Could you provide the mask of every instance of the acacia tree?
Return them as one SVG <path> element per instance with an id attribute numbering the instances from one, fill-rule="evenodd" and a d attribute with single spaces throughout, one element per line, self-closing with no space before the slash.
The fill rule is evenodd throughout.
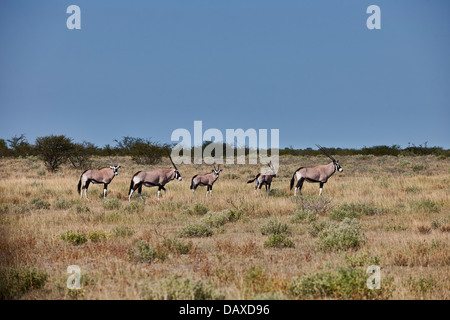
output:
<path id="1" fill-rule="evenodd" d="M 36 138 L 35 147 L 36 153 L 41 160 L 43 160 L 46 167 L 49 171 L 53 172 L 57 171 L 62 164 L 67 161 L 68 158 L 73 149 L 73 144 L 71 139 L 62 135 L 56 136 L 52 135 L 50 136 L 40 137 Z"/>
<path id="2" fill-rule="evenodd" d="M 170 146 L 167 144 L 162 144 L 154 142 L 148 139 L 136 138 L 127 136 L 122 138 L 122 140 L 115 140 L 116 144 L 117 142 L 116 150 L 120 150 L 120 153 L 124 155 L 130 155 L 134 161 L 138 164 L 147 165 L 152 165 L 160 162 L 163 157 L 167 156 L 167 154 L 170 150 Z"/>

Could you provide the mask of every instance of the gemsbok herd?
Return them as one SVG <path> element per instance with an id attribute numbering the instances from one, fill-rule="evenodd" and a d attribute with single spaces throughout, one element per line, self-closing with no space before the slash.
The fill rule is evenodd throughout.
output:
<path id="1" fill-rule="evenodd" d="M 157 168 L 150 171 L 139 171 L 134 174 L 131 180 L 128 195 L 128 200 L 131 201 L 131 197 L 136 190 L 138 190 L 138 194 L 142 200 L 142 186 L 151 187 L 158 187 L 158 199 L 160 199 L 161 189 L 166 193 L 165 185 L 175 179 L 182 181 L 181 175 L 169 153 L 168 156 L 174 168 Z M 317 145 L 319 149 L 328 157 L 333 161 L 325 165 L 319 165 L 312 167 L 301 167 L 295 171 L 290 182 L 290 191 L 294 187 L 295 179 L 297 177 L 297 183 L 294 190 L 294 196 L 296 196 L 298 191 L 301 197 L 301 191 L 304 181 L 320 184 L 319 195 L 321 195 L 323 186 L 336 171 L 342 172 L 343 170 L 338 161 L 325 151 L 323 147 Z M 86 199 L 88 199 L 87 192 L 90 183 L 104 185 L 103 197 L 106 198 L 108 185 L 118 173 L 118 170 L 123 167 L 117 164 L 117 157 L 115 165 L 97 170 L 86 170 L 81 174 L 78 185 L 78 191 L 83 198 L 83 190 Z M 216 170 L 216 166 L 210 173 L 194 175 L 191 180 L 190 188 L 193 194 L 198 186 L 207 186 L 206 197 L 212 197 L 212 187 L 219 177 L 219 173 L 223 171 L 219 165 Z M 255 195 L 259 189 L 259 194 L 261 194 L 261 187 L 265 186 L 267 194 L 269 196 L 272 179 L 276 177 L 276 172 L 271 162 L 268 165 L 271 171 L 257 174 L 254 179 L 247 181 L 247 183 L 255 182 Z"/>

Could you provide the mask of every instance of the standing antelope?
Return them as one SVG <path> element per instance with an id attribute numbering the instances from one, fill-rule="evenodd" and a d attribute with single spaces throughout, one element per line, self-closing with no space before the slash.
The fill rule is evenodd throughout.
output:
<path id="1" fill-rule="evenodd" d="M 264 184 L 266 188 L 267 195 L 269 195 L 272 179 L 277 176 L 276 175 L 275 171 L 271 163 L 271 161 L 268 165 L 272 172 L 270 173 L 260 174 L 262 173 L 257 174 L 255 178 L 251 180 L 247 181 L 247 183 L 251 183 L 255 181 L 255 195 L 257 191 L 258 188 L 261 195 L 261 188 Z"/>
<path id="2" fill-rule="evenodd" d="M 206 198 L 208 196 L 208 192 L 209 192 L 211 197 L 212 197 L 212 189 L 213 185 L 215 182 L 219 177 L 219 173 L 223 171 L 223 169 L 220 169 L 220 165 L 219 164 L 217 169 L 216 170 L 215 165 L 211 173 L 206 174 L 202 175 L 194 175 L 191 181 L 190 189 L 192 189 L 192 194 L 194 194 L 195 190 L 198 186 L 207 186 Z"/>
<path id="3" fill-rule="evenodd" d="M 97 184 L 104 184 L 104 188 L 103 192 L 104 198 L 106 198 L 107 192 L 107 187 L 108 185 L 118 173 L 118 171 L 121 167 L 117 162 L 117 157 L 116 160 L 116 165 L 108 167 L 103 168 L 98 170 L 86 170 L 81 174 L 80 179 L 78 185 L 78 191 L 82 199 L 83 195 L 83 189 L 85 192 L 85 196 L 88 200 L 87 191 L 90 183 Z"/>
<path id="4" fill-rule="evenodd" d="M 143 199 L 142 194 L 142 186 L 151 187 L 158 186 L 158 199 L 159 201 L 161 190 L 164 190 L 166 195 L 165 183 L 166 184 L 174 179 L 183 180 L 169 153 L 169 158 L 175 169 L 167 168 L 157 168 L 153 170 L 149 171 L 139 171 L 135 173 L 131 180 L 129 192 L 129 201 L 131 201 L 131 197 L 134 191 L 138 189 L 139 196 Z"/>
<path id="5" fill-rule="evenodd" d="M 341 173 L 343 170 L 338 161 L 328 154 L 321 146 L 317 145 L 322 152 L 332 160 L 332 162 L 326 165 L 319 165 L 311 168 L 303 167 L 299 168 L 294 174 L 290 182 L 290 190 L 292 190 L 294 183 L 295 176 L 297 179 L 297 184 L 294 191 L 294 196 L 296 196 L 297 189 L 299 190 L 299 194 L 302 195 L 301 192 L 302 187 L 305 180 L 312 183 L 320 183 L 320 188 L 319 195 L 321 195 L 324 183 L 326 183 L 330 177 L 334 174 L 337 169 Z"/>

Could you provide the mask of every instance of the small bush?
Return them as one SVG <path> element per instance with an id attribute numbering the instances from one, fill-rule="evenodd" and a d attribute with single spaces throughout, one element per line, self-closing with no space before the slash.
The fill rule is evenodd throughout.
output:
<path id="1" fill-rule="evenodd" d="M 323 221 L 313 221 L 310 225 L 308 232 L 312 237 L 317 237 L 320 233 L 321 231 L 327 227 L 330 222 L 321 220 Z"/>
<path id="2" fill-rule="evenodd" d="M 113 227 L 112 234 L 116 237 L 127 237 L 132 236 L 135 232 L 134 230 L 126 226 L 118 226 L 114 228 Z"/>
<path id="3" fill-rule="evenodd" d="M 262 226 L 260 230 L 263 235 L 282 234 L 289 235 L 290 233 L 288 225 L 279 221 L 275 218 L 271 218 L 266 224 Z"/>
<path id="4" fill-rule="evenodd" d="M 40 198 L 34 198 L 29 201 L 29 205 L 30 205 L 32 209 L 42 210 L 41 209 L 46 210 L 50 209 L 50 205 L 51 206 L 49 202 L 44 200 Z"/>
<path id="5" fill-rule="evenodd" d="M 36 172 L 38 176 L 45 176 L 46 175 L 46 171 L 44 170 L 39 170 Z"/>
<path id="6" fill-rule="evenodd" d="M 440 211 L 440 207 L 438 204 L 431 200 L 427 199 L 419 201 L 417 201 L 412 203 L 411 205 L 411 209 L 428 213 L 437 213 Z"/>
<path id="7" fill-rule="evenodd" d="M 358 300 L 365 299 L 388 299 L 392 294 L 392 279 L 383 279 L 381 289 L 369 289 L 366 283 L 368 276 L 363 270 L 348 268 L 341 268 L 336 273 L 326 272 L 309 275 L 305 275 L 297 278 L 292 281 L 289 288 L 290 292 L 294 297 L 306 299 L 321 298 L 346 299 L 354 299 Z"/>
<path id="8" fill-rule="evenodd" d="M 144 211 L 145 207 L 143 202 L 131 202 L 123 208 L 123 211 L 127 213 L 140 213 Z"/>
<path id="9" fill-rule="evenodd" d="M 269 196 L 272 197 L 288 197 L 288 196 L 287 192 L 283 189 L 271 189 L 269 193 Z"/>
<path id="10" fill-rule="evenodd" d="M 345 218 L 358 218 L 360 217 L 360 213 L 353 211 L 349 211 L 341 209 L 335 209 L 329 214 L 329 218 L 333 220 L 340 221 L 341 221 Z"/>
<path id="11" fill-rule="evenodd" d="M 98 242 L 104 239 L 107 239 L 107 235 L 104 231 L 98 230 L 92 230 L 88 232 L 87 233 L 87 239 L 88 239 L 93 242 Z"/>
<path id="12" fill-rule="evenodd" d="M 10 207 L 9 204 L 4 204 L 0 205 L 0 214 L 5 214 L 9 212 L 10 211 Z"/>
<path id="13" fill-rule="evenodd" d="M 412 166 L 412 170 L 415 172 L 419 172 L 424 170 L 425 168 L 423 164 L 419 164 Z"/>
<path id="14" fill-rule="evenodd" d="M 191 207 L 184 210 L 183 212 L 190 215 L 204 215 L 210 210 L 204 204 L 200 203 L 195 203 L 195 204 L 191 206 Z"/>
<path id="15" fill-rule="evenodd" d="M 88 206 L 82 206 L 77 204 L 77 205 L 72 208 L 74 212 L 78 214 L 82 213 L 86 213 L 90 212 L 90 210 Z"/>
<path id="16" fill-rule="evenodd" d="M 202 222 L 211 227 L 219 228 L 220 227 L 224 225 L 232 219 L 230 212 L 230 210 L 225 210 L 221 212 L 211 212 L 209 213 L 201 219 Z"/>
<path id="17" fill-rule="evenodd" d="M 344 250 L 352 248 L 359 248 L 365 241 L 365 237 L 360 227 L 360 223 L 355 219 L 344 218 L 343 222 L 337 223 L 332 223 L 325 227 L 319 234 L 319 249 L 327 251 L 340 250 Z"/>
<path id="18" fill-rule="evenodd" d="M 19 268 L 0 268 L 0 300 L 9 300 L 18 298 L 29 290 L 42 288 L 48 280 L 48 276 L 46 272 L 41 270 L 33 269 L 26 269 L 21 267 Z"/>
<path id="19" fill-rule="evenodd" d="M 212 236 L 213 232 L 209 226 L 204 223 L 198 223 L 196 224 L 190 224 L 182 228 L 178 231 L 178 236 L 183 237 L 207 237 Z"/>
<path id="20" fill-rule="evenodd" d="M 61 239 L 67 242 L 78 245 L 85 243 L 89 239 L 87 239 L 85 234 L 83 233 L 77 233 L 71 230 L 68 231 L 60 235 L 60 239 Z"/>
<path id="21" fill-rule="evenodd" d="M 376 207 L 370 206 L 365 204 L 357 203 L 343 203 L 339 208 L 339 210 L 346 211 L 349 218 L 356 218 L 362 215 L 369 216 L 377 215 L 378 214 L 382 213 L 382 210 Z"/>
<path id="22" fill-rule="evenodd" d="M 103 199 L 101 204 L 104 209 L 109 210 L 115 210 L 120 209 L 121 205 L 121 203 L 119 199 L 117 198 L 105 198 L 107 199 Z"/>
<path id="23" fill-rule="evenodd" d="M 200 280 L 195 280 L 187 278 L 182 279 L 182 278 L 175 277 L 173 278 L 163 280 L 150 288 L 144 286 L 143 294 L 143 298 L 147 300 L 220 300 L 225 299 L 223 295 L 215 291 L 214 287 L 210 283 L 206 283 Z"/>
<path id="24" fill-rule="evenodd" d="M 437 284 L 437 283 L 434 279 L 430 278 L 425 278 L 421 277 L 418 279 L 412 278 L 411 276 L 405 281 L 408 286 L 411 292 L 415 294 L 417 296 L 422 296 L 432 291 L 436 288 Z"/>
<path id="25" fill-rule="evenodd" d="M 299 209 L 297 210 L 296 210 L 291 218 L 291 222 L 296 223 L 311 223 L 318 220 L 318 215 L 313 212 L 308 210 Z"/>
<path id="26" fill-rule="evenodd" d="M 164 261 L 167 257 L 169 253 L 165 249 L 160 247 L 156 248 L 151 248 L 149 243 L 141 240 L 137 242 L 133 251 L 129 251 L 129 253 L 133 259 L 142 262 L 150 263 L 156 260 Z"/>
<path id="27" fill-rule="evenodd" d="M 353 268 L 358 267 L 367 267 L 371 265 L 380 265 L 381 262 L 379 257 L 375 256 L 370 256 L 366 253 L 361 253 L 363 254 L 351 255 L 345 255 L 345 259 L 348 265 Z"/>
<path id="28" fill-rule="evenodd" d="M 177 254 L 186 254 L 190 253 L 193 249 L 193 247 L 192 242 L 185 243 L 177 239 L 170 239 L 168 238 L 163 241 L 163 246 L 167 248 L 168 250 Z"/>
<path id="29" fill-rule="evenodd" d="M 65 199 L 59 198 L 60 199 L 56 199 L 54 203 L 54 207 L 57 209 L 62 210 L 70 209 L 72 207 L 72 203 L 69 201 Z"/>
<path id="30" fill-rule="evenodd" d="M 264 243 L 264 247 L 269 248 L 293 248 L 294 244 L 292 240 L 285 234 L 271 234 L 268 238 Z"/>

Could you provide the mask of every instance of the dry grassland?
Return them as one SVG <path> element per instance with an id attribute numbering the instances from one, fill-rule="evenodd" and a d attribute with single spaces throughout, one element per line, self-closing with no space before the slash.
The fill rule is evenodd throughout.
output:
<path id="1" fill-rule="evenodd" d="M 76 188 L 81 172 L 66 166 L 53 175 L 45 171 L 43 163 L 34 158 L 0 160 L 0 294 L 3 299 L 370 299 L 450 299 L 450 255 L 449 251 L 450 211 L 450 159 L 433 157 L 382 157 L 356 156 L 339 158 L 344 172 L 335 174 L 324 187 L 323 196 L 318 198 L 319 184 L 304 183 L 303 199 L 295 198 L 289 188 L 290 177 L 298 167 L 328 163 L 324 157 L 284 157 L 280 158 L 280 171 L 273 183 L 271 196 L 256 196 L 253 191 L 254 185 L 245 183 L 258 172 L 260 166 L 240 165 L 224 165 L 224 170 L 214 186 L 212 199 L 205 199 L 206 188 L 199 188 L 193 197 L 189 187 L 193 174 L 210 172 L 209 166 L 179 165 L 183 181 L 173 181 L 166 185 L 167 194 L 158 201 L 156 197 L 157 188 L 144 188 L 145 203 L 135 193 L 130 204 L 126 199 L 130 180 L 135 171 L 149 168 L 140 167 L 127 158 L 119 159 L 123 168 L 109 186 L 107 200 L 103 201 L 103 185 L 89 185 L 90 202 L 80 198 Z M 368 290 L 365 285 L 367 267 L 373 264 L 381 266 L 381 290 Z M 68 265 L 78 265 L 81 269 L 81 290 L 69 290 L 66 286 Z M 106 159 L 96 158 L 92 167 L 107 166 Z"/>

